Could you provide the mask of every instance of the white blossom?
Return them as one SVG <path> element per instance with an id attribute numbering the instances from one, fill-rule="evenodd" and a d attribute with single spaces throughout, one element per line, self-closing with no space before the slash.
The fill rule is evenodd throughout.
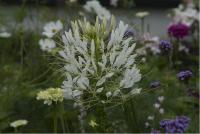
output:
<path id="1" fill-rule="evenodd" d="M 39 43 L 41 50 L 49 52 L 53 51 L 51 50 L 56 47 L 56 45 L 54 41 L 54 40 L 47 38 L 45 39 L 41 39 L 40 38 Z"/>
<path id="2" fill-rule="evenodd" d="M 115 7 L 117 7 L 118 1 L 119 0 L 110 0 L 110 5 L 111 5 Z"/>
<path id="3" fill-rule="evenodd" d="M 19 126 L 24 126 L 28 124 L 28 121 L 23 119 L 19 119 L 21 120 L 17 120 L 10 123 L 10 126 L 14 128 L 21 127 Z"/>
<path id="4" fill-rule="evenodd" d="M 160 103 L 164 101 L 165 97 L 164 99 L 164 96 L 160 96 L 159 95 L 158 100 Z"/>
<path id="5" fill-rule="evenodd" d="M 55 22 L 52 21 L 46 24 L 43 29 L 42 35 L 44 35 L 49 38 L 51 38 L 57 33 L 61 30 L 63 29 L 63 25 L 61 21 L 59 20 L 58 20 Z"/>
<path id="6" fill-rule="evenodd" d="M 155 103 L 154 106 L 157 110 L 160 106 L 160 104 L 159 103 Z"/>
<path id="7" fill-rule="evenodd" d="M 154 116 L 148 116 L 147 119 L 150 120 L 154 120 Z"/>
<path id="8" fill-rule="evenodd" d="M 62 44 L 64 45 L 59 52 L 60 57 L 63 59 L 64 66 L 63 67 L 66 78 L 63 83 L 64 94 L 66 99 L 73 99 L 76 101 L 80 101 L 80 98 L 86 94 L 86 96 L 92 99 L 97 99 L 93 96 L 100 96 L 105 97 L 105 100 L 99 100 L 99 102 L 107 102 L 105 101 L 117 97 L 118 100 L 139 94 L 141 92 L 141 88 L 137 88 L 136 83 L 141 80 L 141 76 L 140 71 L 136 66 L 135 61 L 136 55 L 134 51 L 136 45 L 131 38 L 124 39 L 124 34 L 128 27 L 128 26 L 121 21 L 117 27 L 114 27 L 109 31 L 104 28 L 109 27 L 106 25 L 107 21 L 103 20 L 101 24 L 97 19 L 95 26 L 86 21 L 78 21 L 72 22 L 72 28 L 64 32 L 64 35 L 62 35 Z M 104 39 L 110 35 L 110 39 L 106 40 Z M 97 36 L 96 38 L 92 38 L 91 35 Z M 80 35 L 80 31 L 82 32 Z"/>
<path id="9" fill-rule="evenodd" d="M 11 35 L 11 33 L 4 31 L 5 32 L 0 32 L 0 38 L 9 38 Z"/>
<path id="10" fill-rule="evenodd" d="M 149 15 L 149 12 L 145 11 L 141 12 L 137 12 L 136 14 L 136 17 L 143 18 Z"/>
<path id="11" fill-rule="evenodd" d="M 159 111 L 160 114 L 164 114 L 164 109 L 162 108 L 160 108 Z"/>
<path id="12" fill-rule="evenodd" d="M 90 0 L 92 1 L 87 1 L 85 5 L 84 4 L 84 9 L 89 12 L 91 13 L 95 13 L 100 19 L 103 19 L 105 16 L 106 19 L 110 19 L 111 15 L 111 14 L 107 9 L 100 5 L 102 4 L 98 3 L 100 2 L 96 0 Z"/>
<path id="13" fill-rule="evenodd" d="M 195 7 L 190 5 L 192 4 L 188 4 L 184 7 L 181 3 L 179 6 L 179 7 L 174 9 L 174 13 L 173 20 L 175 23 L 179 23 L 180 22 L 185 24 L 189 26 L 196 20 L 199 21 L 199 12 L 198 10 L 194 8 Z"/>

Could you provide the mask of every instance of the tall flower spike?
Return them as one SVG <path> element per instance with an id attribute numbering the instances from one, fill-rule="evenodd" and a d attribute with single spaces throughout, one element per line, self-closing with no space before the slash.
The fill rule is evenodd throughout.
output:
<path id="1" fill-rule="evenodd" d="M 64 90 L 65 97 L 68 99 L 72 98 L 76 101 L 83 101 L 83 103 L 86 99 L 89 105 L 91 101 L 99 103 L 118 102 L 117 100 L 121 101 L 128 98 L 141 92 L 141 88 L 137 87 L 136 83 L 140 81 L 141 77 L 140 70 L 136 67 L 135 60 L 136 55 L 134 51 L 135 45 L 136 45 L 133 41 L 132 37 L 124 38 L 128 25 L 120 21 L 118 26 L 116 28 L 114 19 L 111 20 L 110 25 L 104 18 L 101 22 L 97 17 L 96 23 L 93 25 L 86 21 L 87 20 L 82 21 L 78 20 L 79 21 L 72 22 L 72 29 L 68 29 L 62 37 L 64 47 L 59 53 L 63 60 L 65 64 L 63 67 L 65 71 L 66 77 L 62 87 Z M 83 104 L 87 105 L 87 103 Z"/>

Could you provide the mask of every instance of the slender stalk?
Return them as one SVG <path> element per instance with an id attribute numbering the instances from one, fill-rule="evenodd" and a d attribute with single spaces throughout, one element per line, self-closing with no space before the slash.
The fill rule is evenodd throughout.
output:
<path id="1" fill-rule="evenodd" d="M 15 134 L 16 133 L 18 133 L 18 130 L 16 126 L 14 129 Z"/>
<path id="2" fill-rule="evenodd" d="M 57 117 L 55 113 L 54 118 L 54 133 L 57 133 Z"/>
<path id="3" fill-rule="evenodd" d="M 64 134 L 66 131 L 65 131 L 65 122 L 64 122 L 64 119 L 63 116 L 61 115 L 60 120 L 61 120 L 61 126 L 62 126 L 62 129 Z M 68 132 L 68 131 L 67 132 Z"/>
<path id="4" fill-rule="evenodd" d="M 21 46 L 20 50 L 21 62 L 21 71 L 23 71 L 24 57 L 24 53 L 23 55 L 24 51 L 24 40 L 23 33 L 21 30 L 20 37 L 20 48 Z"/>
<path id="5" fill-rule="evenodd" d="M 144 18 L 145 17 L 141 18 L 141 31 L 143 35 L 144 33 Z"/>

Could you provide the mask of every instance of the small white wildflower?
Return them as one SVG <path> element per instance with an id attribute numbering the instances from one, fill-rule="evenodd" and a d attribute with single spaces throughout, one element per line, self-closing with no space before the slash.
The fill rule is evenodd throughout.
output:
<path id="1" fill-rule="evenodd" d="M 55 40 L 50 39 L 46 38 L 48 39 L 41 39 L 40 38 L 39 43 L 41 50 L 49 52 L 53 51 L 51 50 L 56 47 L 56 45 L 54 41 Z"/>
<path id="2" fill-rule="evenodd" d="M 54 102 L 57 102 L 55 103 L 60 102 L 62 102 L 64 97 L 64 91 L 60 88 L 48 88 L 47 90 L 41 91 L 38 93 L 36 99 L 39 100 L 44 100 L 44 104 L 51 105 L 53 101 Z"/>
<path id="3" fill-rule="evenodd" d="M 136 17 L 143 18 L 149 15 L 149 12 L 143 11 L 145 12 L 138 12 L 136 13 Z"/>
<path id="4" fill-rule="evenodd" d="M 189 53 L 189 49 L 183 45 L 180 45 L 178 50 L 180 51 L 184 51 L 185 53 Z"/>
<path id="5" fill-rule="evenodd" d="M 159 95 L 158 100 L 160 103 L 164 101 L 165 97 L 164 96 L 160 96 Z"/>
<path id="6" fill-rule="evenodd" d="M 146 119 L 150 120 L 154 120 L 154 116 L 148 116 L 148 118 Z"/>
<path id="7" fill-rule="evenodd" d="M 9 33 L 5 31 L 4 32 L 0 32 L 0 38 L 7 38 L 11 37 L 11 33 Z"/>
<path id="8" fill-rule="evenodd" d="M 164 109 L 162 108 L 160 108 L 159 111 L 160 114 L 164 114 Z"/>
<path id="9" fill-rule="evenodd" d="M 42 35 L 44 35 L 49 38 L 51 38 L 57 33 L 61 30 L 63 29 L 63 25 L 61 21 L 59 20 L 58 20 L 55 22 L 52 21 L 46 24 L 43 29 L 44 31 L 43 30 Z"/>
<path id="10" fill-rule="evenodd" d="M 98 88 L 96 92 L 99 93 L 101 93 L 103 90 L 103 86 L 102 88 Z"/>
<path id="11" fill-rule="evenodd" d="M 154 106 L 157 110 L 160 106 L 160 104 L 159 103 L 155 103 Z"/>
<path id="12" fill-rule="evenodd" d="M 107 92 L 106 95 L 106 97 L 111 97 L 112 95 L 112 93 L 111 92 Z"/>
<path id="13" fill-rule="evenodd" d="M 115 7 L 117 7 L 118 1 L 119 0 L 110 0 L 110 5 L 111 5 Z"/>
<path id="14" fill-rule="evenodd" d="M 148 122 L 145 122 L 145 126 L 147 129 L 150 125 Z"/>
<path id="15" fill-rule="evenodd" d="M 192 24 L 195 20 L 199 21 L 199 11 L 197 9 L 196 10 L 194 6 L 192 6 L 189 4 L 184 5 L 180 4 L 179 7 L 174 9 L 173 12 L 174 10 L 174 15 L 172 17 L 174 22 L 176 23 L 180 23 L 180 22 L 189 26 L 193 25 Z"/>
<path id="16" fill-rule="evenodd" d="M 99 1 L 95 0 L 90 0 L 92 1 L 87 1 L 85 5 L 84 4 L 84 9 L 89 12 L 97 14 L 97 15 L 100 19 L 107 18 L 105 19 L 110 19 L 111 15 L 109 11 L 107 9 L 100 5 Z"/>
<path id="17" fill-rule="evenodd" d="M 28 121 L 23 119 L 14 121 L 11 123 L 10 124 L 11 127 L 16 128 L 22 126 L 24 126 L 28 124 Z"/>
<path id="18" fill-rule="evenodd" d="M 94 128 L 95 127 L 99 126 L 96 122 L 95 120 L 90 120 L 89 125 Z"/>

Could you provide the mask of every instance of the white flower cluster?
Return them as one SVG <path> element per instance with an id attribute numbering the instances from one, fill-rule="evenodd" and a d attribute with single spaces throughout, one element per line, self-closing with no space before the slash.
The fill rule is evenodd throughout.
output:
<path id="1" fill-rule="evenodd" d="M 7 38 L 11 37 L 11 33 L 7 32 L 6 28 L 5 27 L 1 27 L 3 28 L 0 28 L 0 38 Z"/>
<path id="2" fill-rule="evenodd" d="M 135 60 L 136 54 L 133 52 L 135 47 L 132 38 L 128 38 L 124 39 L 124 34 L 128 27 L 129 26 L 120 21 L 119 25 L 110 32 L 105 29 L 110 29 L 105 25 L 107 22 L 105 18 L 102 23 L 99 23 L 98 18 L 94 26 L 86 21 L 82 22 L 80 21 L 72 23 L 72 29 L 66 32 L 62 37 L 64 45 L 63 50 L 58 52 L 66 63 L 64 67 L 66 76 L 66 79 L 63 83 L 63 87 L 62 87 L 65 91 L 65 97 L 69 99 L 73 98 L 74 99 L 82 97 L 92 100 L 91 98 L 107 102 L 103 100 L 121 99 L 125 99 L 133 95 L 140 93 L 141 89 L 136 87 L 135 83 L 141 80 L 141 76 L 140 71 L 135 64 Z"/>
<path id="3" fill-rule="evenodd" d="M 174 14 L 173 18 L 175 23 L 177 23 L 181 22 L 189 26 L 196 20 L 199 21 L 199 12 L 196 8 L 195 10 L 193 3 L 190 3 L 185 6 L 181 4 L 180 3 L 179 7 L 174 9 Z"/>
<path id="4" fill-rule="evenodd" d="M 51 105 L 52 103 L 53 102 L 57 102 L 55 103 L 59 102 L 62 102 L 64 97 L 64 93 L 62 89 L 58 88 L 50 88 L 44 91 L 40 91 L 37 95 L 37 100 L 44 100 L 44 104 Z"/>
<path id="5" fill-rule="evenodd" d="M 46 36 L 48 38 L 42 39 L 41 40 L 40 38 L 39 43 L 41 50 L 49 52 L 53 51 L 51 50 L 56 47 L 56 44 L 54 40 L 50 38 L 53 38 L 55 34 L 56 34 L 61 30 L 63 29 L 63 25 L 60 20 L 55 21 L 57 22 L 53 22 L 53 21 L 46 24 L 43 29 L 44 31 L 43 30 L 42 35 Z"/>
<path id="6" fill-rule="evenodd" d="M 161 107 L 162 102 L 166 99 L 165 98 L 164 96 L 160 96 L 157 98 L 157 102 L 153 104 L 154 107 L 157 113 L 158 110 L 159 114 L 164 114 L 164 108 Z M 152 126 L 154 120 L 157 116 L 150 115 L 147 117 L 147 121 L 145 123 L 145 127 L 148 128 Z M 156 115 L 158 114 L 153 114 Z"/>
<path id="7" fill-rule="evenodd" d="M 94 13 L 101 19 L 106 18 L 106 19 L 110 19 L 111 15 L 111 14 L 107 9 L 102 6 L 101 5 L 99 2 L 100 1 L 94 0 L 90 1 L 87 1 L 85 5 L 84 4 L 84 8 L 87 12 Z"/>
<path id="8" fill-rule="evenodd" d="M 24 126 L 28 124 L 28 121 L 26 120 L 17 120 L 15 121 L 14 121 L 11 123 L 10 124 L 11 127 L 16 128 L 22 126 Z"/>

